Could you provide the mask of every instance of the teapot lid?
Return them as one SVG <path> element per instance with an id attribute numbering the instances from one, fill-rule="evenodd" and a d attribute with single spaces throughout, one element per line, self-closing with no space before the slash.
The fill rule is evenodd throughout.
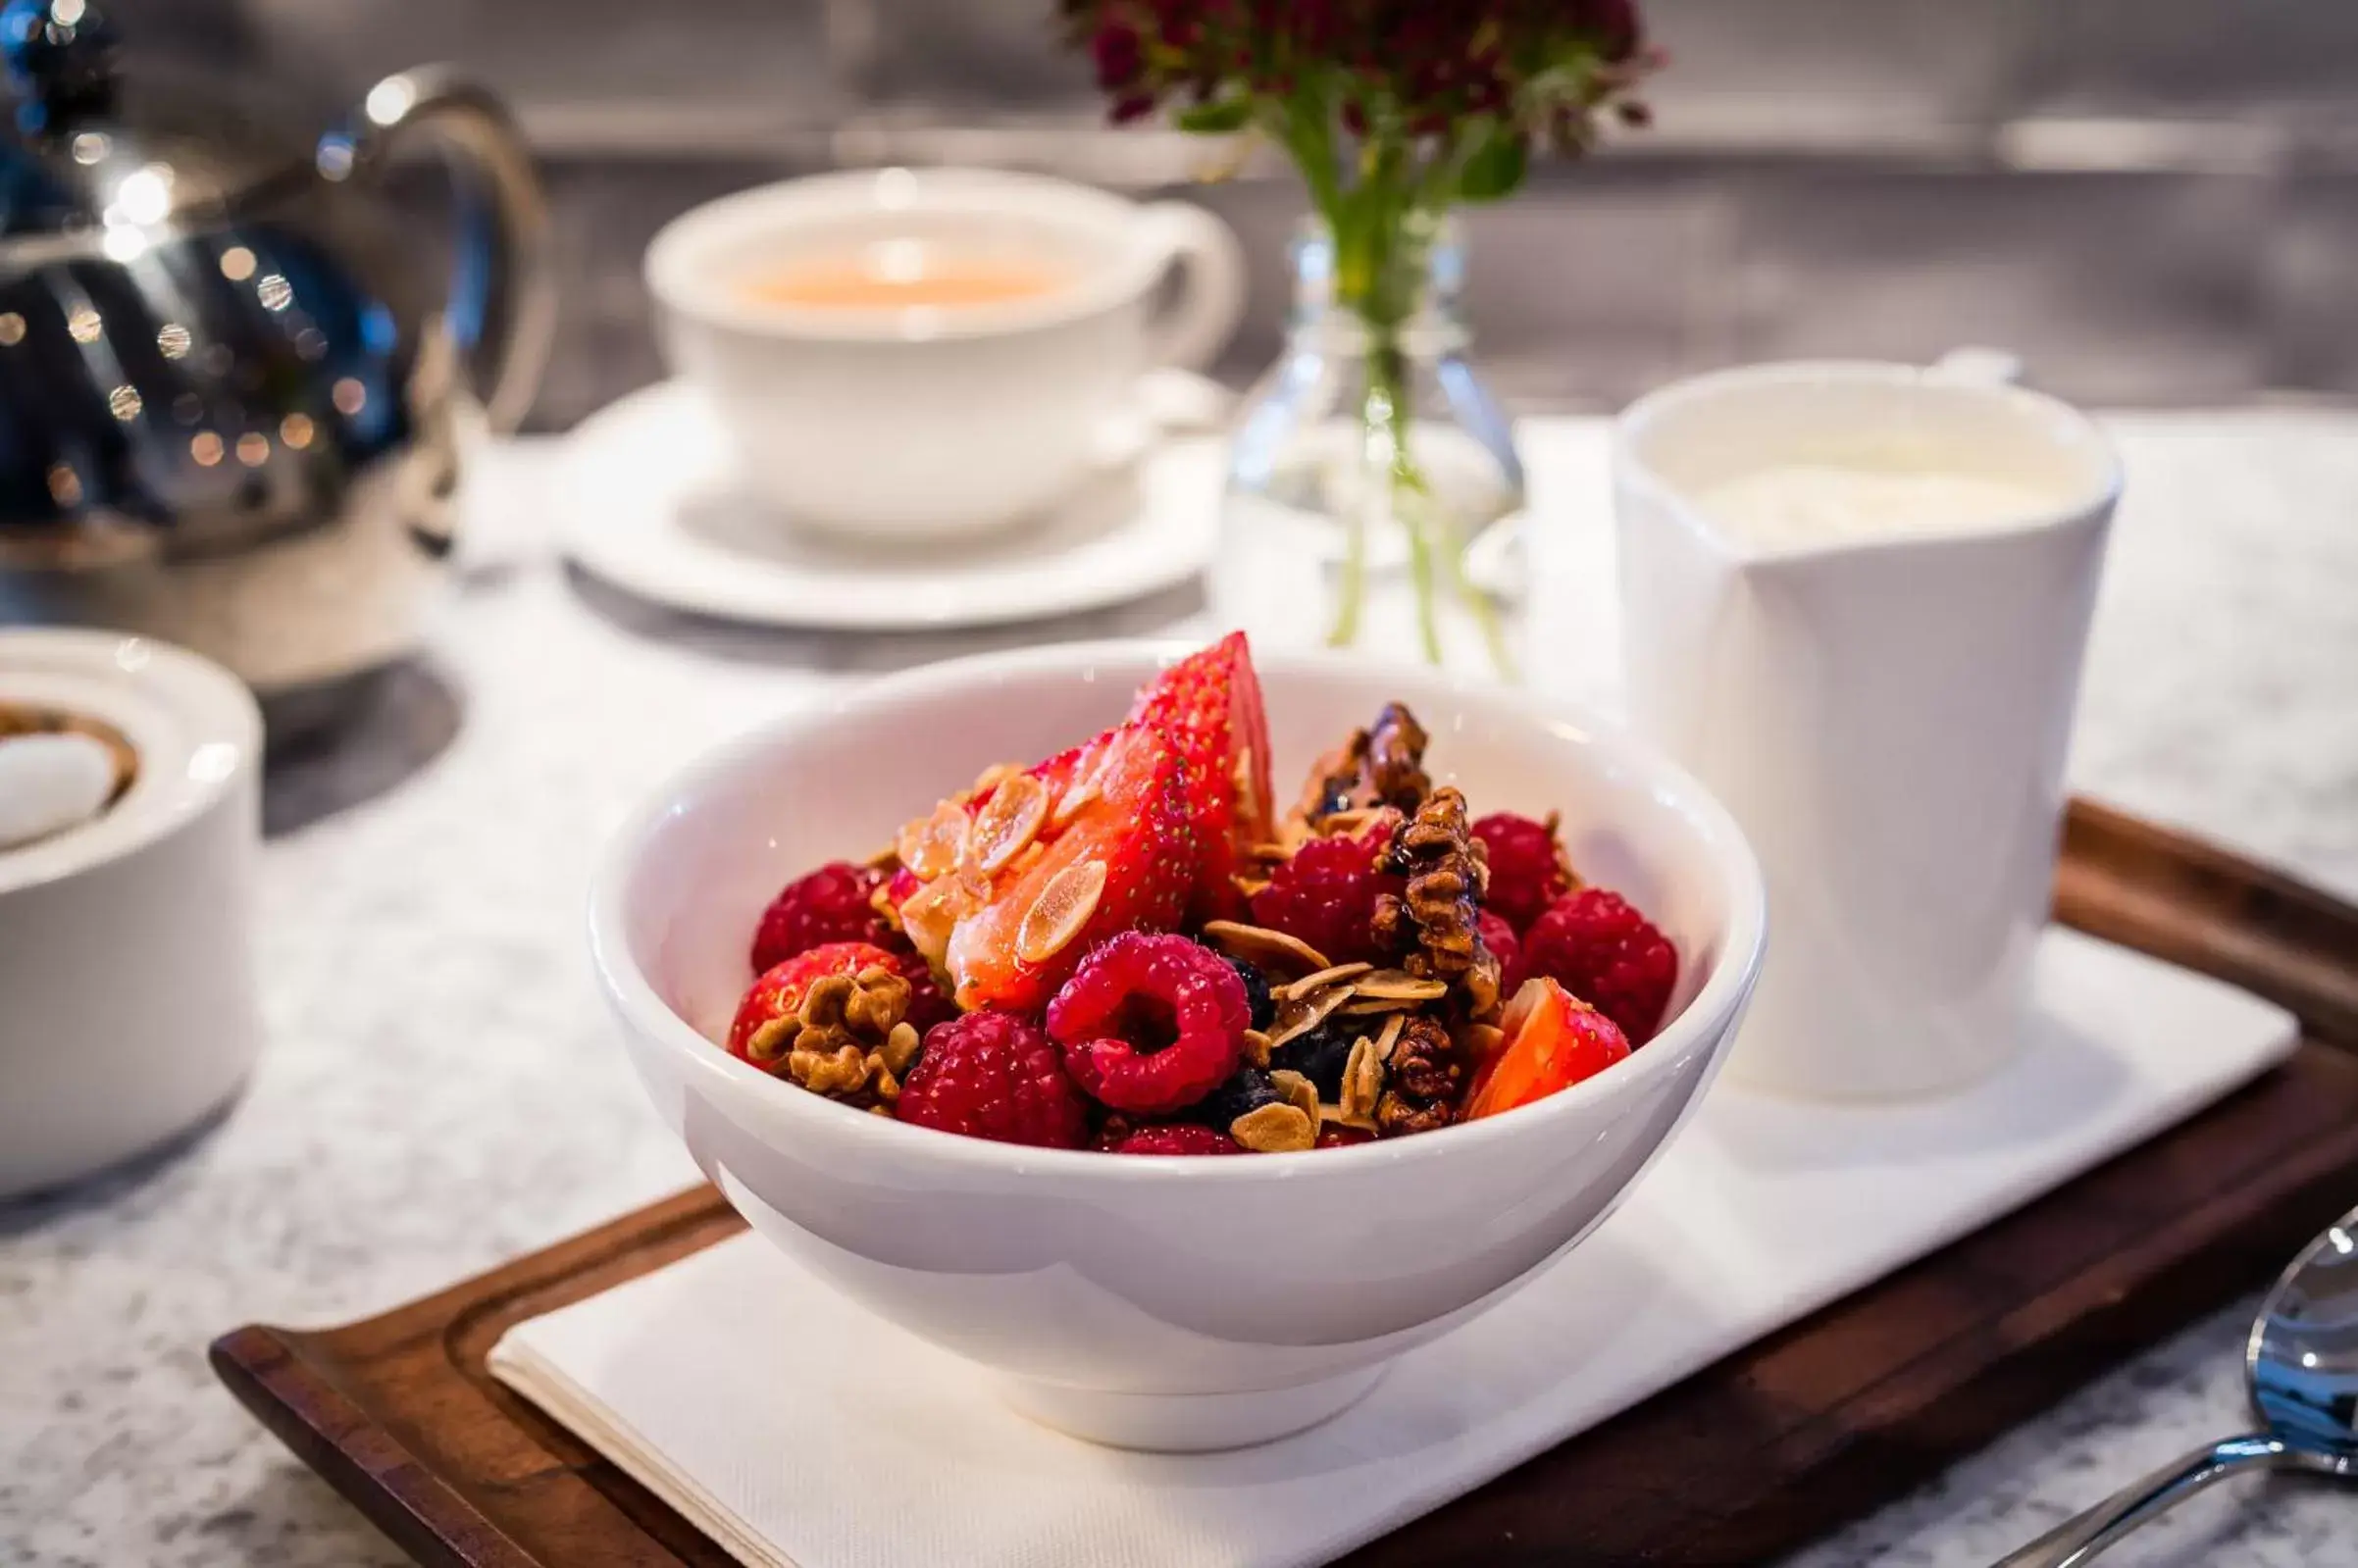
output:
<path id="1" fill-rule="evenodd" d="M 15 108 L 9 134 L 0 137 L 0 235 L 10 238 L 149 225 L 220 209 L 273 181 L 314 177 L 314 144 L 257 117 L 227 94 L 198 92 L 142 75 L 127 79 L 121 69 L 121 33 L 95 0 L 9 0 L 0 10 L 0 56 Z"/>

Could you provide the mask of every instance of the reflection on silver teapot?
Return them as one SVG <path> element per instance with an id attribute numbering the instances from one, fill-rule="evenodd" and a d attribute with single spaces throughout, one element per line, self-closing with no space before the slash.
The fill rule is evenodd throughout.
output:
<path id="1" fill-rule="evenodd" d="M 316 137 L 291 135 L 257 119 L 250 107 L 119 71 L 116 32 L 94 0 L 11 0 L 0 12 L 0 43 L 16 101 L 13 138 L 0 138 L 0 620 L 128 628 L 190 646 L 227 664 L 285 714 L 319 713 L 337 693 L 409 650 L 422 598 L 448 547 L 462 444 L 476 430 L 512 428 L 534 393 L 553 324 L 541 198 L 526 152 L 505 112 L 485 92 L 434 69 L 392 76 L 374 87 L 349 122 Z M 382 191 L 377 173 L 413 144 L 444 153 L 457 189 L 454 275 L 442 278 L 418 225 Z"/>

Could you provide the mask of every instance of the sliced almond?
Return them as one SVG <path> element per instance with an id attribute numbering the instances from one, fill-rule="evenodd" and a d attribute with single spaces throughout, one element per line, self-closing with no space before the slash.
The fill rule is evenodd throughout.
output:
<path id="1" fill-rule="evenodd" d="M 1288 1103 L 1302 1110 L 1314 1127 L 1319 1119 L 1320 1111 L 1316 1085 L 1306 1076 L 1290 1070 L 1278 1070 L 1270 1074 L 1271 1084 Z"/>
<path id="2" fill-rule="evenodd" d="M 1316 1116 L 1306 1113 L 1296 1105 L 1283 1101 L 1268 1103 L 1234 1120 L 1229 1129 L 1232 1138 L 1247 1149 L 1256 1152 L 1282 1152 L 1307 1150 L 1314 1147 L 1318 1124 Z"/>
<path id="3" fill-rule="evenodd" d="M 1271 1044 L 1269 1036 L 1261 1031 L 1250 1029 L 1244 1032 L 1243 1038 L 1246 1058 L 1253 1066 L 1266 1069 L 1270 1057 Z"/>
<path id="4" fill-rule="evenodd" d="M 1008 864 L 1035 839 L 1049 813 L 1048 787 L 1029 774 L 1017 773 L 1004 777 L 974 816 L 965 843 L 965 855 L 972 866 L 984 873 L 994 873 Z"/>
<path id="5" fill-rule="evenodd" d="M 1405 1031 L 1406 1017 L 1395 1016 L 1388 1020 L 1373 1043 L 1376 1057 L 1379 1062 L 1389 1063 L 1401 1036 Z"/>
<path id="6" fill-rule="evenodd" d="M 1264 967 L 1308 974 L 1332 967 L 1324 955 L 1293 936 L 1266 928 L 1227 921 L 1210 921 L 1202 928 L 1201 936 L 1225 953 Z"/>
<path id="7" fill-rule="evenodd" d="M 1296 998 L 1306 997 L 1315 992 L 1347 981 L 1354 981 L 1371 971 L 1373 966 L 1362 961 L 1330 966 L 1307 976 L 1282 988 L 1281 996 Z"/>
<path id="8" fill-rule="evenodd" d="M 1290 999 L 1280 1004 L 1275 1029 L 1269 1037 L 1273 1048 L 1319 1025 L 1348 999 L 1349 991 L 1341 987 L 1331 987 L 1307 998 Z"/>
<path id="9" fill-rule="evenodd" d="M 1095 780 L 1082 780 L 1070 784 L 1057 799 L 1051 813 L 1051 823 L 1059 827 L 1069 824 L 1080 812 L 1100 796 Z"/>
<path id="10" fill-rule="evenodd" d="M 1449 986 L 1445 981 L 1415 977 L 1400 969 L 1375 970 L 1357 980 L 1352 988 L 1360 1000 L 1380 1000 L 1415 1003 L 1438 999 L 1448 993 Z"/>
<path id="11" fill-rule="evenodd" d="M 1321 1122 L 1347 1127 L 1373 1134 L 1379 1131 L 1372 1114 L 1348 1113 L 1338 1104 L 1322 1104 L 1318 1108 Z"/>
<path id="12" fill-rule="evenodd" d="M 1102 752 L 1083 760 L 1081 767 L 1052 804 L 1049 820 L 1052 825 L 1060 827 L 1066 825 L 1101 794 L 1100 774 L 1104 763 Z"/>
<path id="13" fill-rule="evenodd" d="M 1339 1102 L 1346 1118 L 1371 1116 L 1382 1090 L 1384 1076 L 1384 1064 L 1375 1040 L 1362 1036 L 1354 1044 L 1346 1062 L 1339 1088 Z"/>
<path id="14" fill-rule="evenodd" d="M 1414 1001 L 1377 997 L 1369 998 L 1355 995 L 1340 1011 L 1343 1016 L 1369 1017 L 1403 1014 L 1416 1011 L 1422 1004 Z"/>
<path id="15" fill-rule="evenodd" d="M 902 864 L 919 878 L 929 880 L 943 876 L 956 865 L 968 833 L 969 820 L 964 809 L 954 802 L 944 801 L 927 817 L 904 825 L 895 846 Z"/>
<path id="16" fill-rule="evenodd" d="M 893 1026 L 884 1044 L 878 1051 L 880 1064 L 887 1073 L 896 1079 L 905 1076 L 921 1049 L 921 1037 L 915 1026 L 904 1020 Z"/>
<path id="17" fill-rule="evenodd" d="M 977 867 L 961 862 L 945 881 L 952 888 L 952 906 L 960 917 L 970 914 L 990 902 L 993 883 L 990 875 Z"/>
<path id="18" fill-rule="evenodd" d="M 956 887 L 951 880 L 946 878 L 927 885 L 900 906 L 899 917 L 903 932 L 929 964 L 939 966 L 943 961 L 953 929 L 959 916 Z"/>
<path id="19" fill-rule="evenodd" d="M 1045 962 L 1076 938 L 1094 914 L 1108 876 L 1102 860 L 1085 859 L 1063 869 L 1051 879 L 1022 920 L 1017 931 L 1016 951 L 1020 961 L 1036 964 Z"/>
<path id="20" fill-rule="evenodd" d="M 1532 977 L 1524 982 L 1506 1005 L 1498 1024 L 1507 1036 L 1517 1034 L 1530 1016 L 1547 998 L 1551 983 L 1545 977 Z"/>

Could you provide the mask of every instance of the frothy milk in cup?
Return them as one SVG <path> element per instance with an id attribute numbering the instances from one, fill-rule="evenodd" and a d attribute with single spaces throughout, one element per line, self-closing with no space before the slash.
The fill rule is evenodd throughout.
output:
<path id="1" fill-rule="evenodd" d="M 1757 547 L 1770 549 L 1816 547 L 1893 534 L 1938 534 L 2006 526 L 2052 511 L 2059 502 L 2050 492 L 2024 482 L 1955 469 L 1849 466 L 1821 463 L 1774 465 L 1703 486 L 1693 498 L 1698 510 L 1725 532 Z"/>
<path id="2" fill-rule="evenodd" d="M 2073 707 L 2120 472 L 2102 435 L 2082 415 L 2037 394 L 1900 366 L 1852 363 L 1759 367 L 1705 377 L 1652 395 L 1625 413 L 1615 430 L 1616 528 L 1630 716 L 1718 795 L 1750 837 L 1768 882 L 1771 936 L 1759 988 L 1726 1071 L 1733 1080 L 1820 1099 L 1894 1099 L 1945 1093 L 2000 1070 L 2026 1035 L 2032 956 L 2049 911 Z"/>

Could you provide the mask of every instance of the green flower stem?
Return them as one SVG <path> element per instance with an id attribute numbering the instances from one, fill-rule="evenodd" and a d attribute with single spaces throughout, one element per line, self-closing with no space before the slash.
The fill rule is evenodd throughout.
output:
<path id="1" fill-rule="evenodd" d="M 1387 512 L 1406 532 L 1420 643 L 1427 662 L 1439 663 L 1443 655 L 1437 619 L 1431 494 L 1409 444 L 1410 417 L 1408 396 L 1407 360 L 1394 329 L 1377 334 L 1369 347 L 1369 376 L 1364 417 L 1369 431 L 1382 428 L 1390 456 L 1382 473 L 1369 477 L 1387 492 Z"/>
<path id="2" fill-rule="evenodd" d="M 1358 638 L 1365 586 L 1368 521 L 1358 511 L 1344 520 L 1346 548 L 1334 619 L 1328 637 L 1329 645 L 1338 648 L 1350 647 Z"/>
<path id="3" fill-rule="evenodd" d="M 1515 665 L 1494 603 L 1488 594 L 1472 586 L 1464 577 L 1462 546 L 1444 548 L 1441 554 L 1452 592 L 1468 611 L 1475 623 L 1496 673 L 1505 681 L 1512 682 L 1516 679 Z"/>
<path id="4" fill-rule="evenodd" d="M 1436 149 L 1424 149 L 1396 127 L 1377 126 L 1362 139 L 1348 171 L 1341 164 L 1330 105 L 1322 90 L 1307 90 L 1269 106 L 1261 124 L 1302 169 L 1313 204 L 1325 221 L 1334 245 L 1334 307 L 1350 312 L 1366 333 L 1367 380 L 1360 412 L 1361 504 L 1341 520 L 1347 536 L 1329 643 L 1346 647 L 1357 640 L 1364 615 L 1369 529 L 1387 515 L 1405 531 L 1420 646 L 1428 662 L 1442 662 L 1439 599 L 1445 589 L 1466 607 L 1500 675 L 1512 678 L 1512 663 L 1493 603 L 1465 582 L 1457 535 L 1413 452 L 1410 368 L 1402 337 L 1420 306 L 1427 279 L 1430 235 L 1488 135 L 1487 122 L 1470 125 Z M 1380 466 L 1370 461 L 1370 445 L 1380 439 L 1388 454 Z"/>

